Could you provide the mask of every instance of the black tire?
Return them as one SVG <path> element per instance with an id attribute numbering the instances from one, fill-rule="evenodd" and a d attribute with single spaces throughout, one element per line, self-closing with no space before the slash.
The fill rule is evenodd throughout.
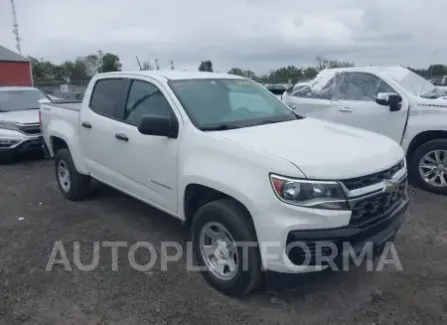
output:
<path id="1" fill-rule="evenodd" d="M 75 167 L 70 153 L 68 149 L 61 149 L 56 152 L 55 157 L 55 168 L 56 178 L 59 188 L 61 192 L 65 198 L 71 201 L 75 201 L 80 200 L 86 197 L 90 192 L 91 186 L 90 181 L 90 177 L 86 175 L 81 174 L 77 171 Z M 59 178 L 58 171 L 58 166 L 61 161 L 65 162 L 68 168 L 69 173 L 70 183 L 69 190 L 65 190 L 62 185 Z"/>
<path id="2" fill-rule="evenodd" d="M 202 266 L 206 265 L 203 259 L 200 248 L 200 233 L 202 228 L 209 222 L 216 222 L 222 224 L 229 232 L 236 242 L 252 242 L 257 243 L 256 234 L 249 215 L 238 203 L 230 199 L 220 199 L 206 204 L 199 208 L 193 219 L 192 226 L 193 251 L 198 265 Z M 233 278 L 229 280 L 223 280 L 214 275 L 210 270 L 204 271 L 202 273 L 207 282 L 220 292 L 230 296 L 241 296 L 250 293 L 262 285 L 262 275 L 260 254 L 259 249 L 256 244 L 256 247 L 248 247 L 247 262 L 239 261 L 238 265 L 237 272 Z M 237 247 L 238 255 L 243 257 L 243 247 Z M 249 266 L 244 270 L 243 265 Z"/>
<path id="3" fill-rule="evenodd" d="M 438 139 L 423 144 L 417 148 L 411 156 L 408 164 L 408 168 L 410 179 L 415 185 L 432 193 L 447 195 L 447 187 L 440 187 L 434 186 L 426 182 L 422 177 L 419 171 L 419 163 L 422 158 L 429 152 L 435 150 L 447 150 L 447 140 L 443 139 Z"/>

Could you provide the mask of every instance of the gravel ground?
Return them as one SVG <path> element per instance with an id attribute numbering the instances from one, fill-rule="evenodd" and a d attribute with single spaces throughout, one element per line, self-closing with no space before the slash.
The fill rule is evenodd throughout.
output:
<path id="1" fill-rule="evenodd" d="M 127 257 L 128 249 L 119 249 L 118 271 L 112 271 L 110 248 L 101 248 L 99 266 L 91 272 L 79 271 L 73 264 L 73 241 L 80 241 L 82 261 L 91 261 L 93 241 L 126 241 L 132 243 L 141 240 L 150 241 L 159 250 L 161 240 L 186 241 L 188 235 L 179 222 L 156 210 L 104 186 L 98 186 L 90 199 L 77 203 L 68 202 L 59 194 L 51 161 L 33 161 L 0 167 L 0 324 L 84 324 L 319 324 L 447 324 L 447 200 L 443 197 L 411 189 L 412 200 L 407 220 L 396 238 L 396 248 L 404 270 L 398 272 L 391 266 L 380 272 L 367 272 L 360 266 L 347 272 L 330 272 L 290 282 L 291 290 L 281 291 L 264 290 L 242 299 L 233 299 L 222 295 L 208 286 L 199 274 L 187 272 L 185 259 L 169 264 L 167 272 L 161 272 L 159 264 L 150 272 L 139 272 L 130 267 Z M 50 271 L 45 270 L 53 245 L 56 240 L 62 240 L 73 268 L 71 273 L 58 264 Z M 143 250 L 138 250 L 135 257 L 142 265 L 148 257 Z"/>

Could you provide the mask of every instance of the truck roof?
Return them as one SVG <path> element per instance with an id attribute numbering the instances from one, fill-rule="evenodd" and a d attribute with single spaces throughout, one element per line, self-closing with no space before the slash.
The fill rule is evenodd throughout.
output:
<path id="1" fill-rule="evenodd" d="M 245 79 L 245 78 L 235 75 L 224 73 L 209 72 L 191 71 L 169 70 L 152 70 L 148 71 L 126 71 L 112 72 L 102 73 L 97 76 L 106 76 L 113 77 L 111 76 L 133 75 L 146 76 L 158 79 L 173 80 L 198 79 L 213 79 L 217 78 L 230 79 Z"/>
<path id="2" fill-rule="evenodd" d="M 334 75 L 338 72 L 368 72 L 380 75 L 386 75 L 397 81 L 401 81 L 407 78 L 410 74 L 414 74 L 410 70 L 404 67 L 395 65 L 397 66 L 372 66 L 337 68 L 326 69 L 322 70 L 319 74 L 321 79 L 328 80 Z"/>
<path id="3" fill-rule="evenodd" d="M 325 70 L 340 71 L 357 71 L 368 72 L 385 73 L 389 73 L 393 74 L 400 71 L 401 73 L 405 73 L 409 70 L 408 69 L 404 67 L 395 65 L 397 66 L 373 66 L 351 67 L 339 68 L 327 69 Z"/>

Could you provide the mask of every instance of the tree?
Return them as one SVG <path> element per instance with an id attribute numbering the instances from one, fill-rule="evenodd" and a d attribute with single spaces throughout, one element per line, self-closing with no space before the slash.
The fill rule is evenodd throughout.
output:
<path id="1" fill-rule="evenodd" d="M 201 62 L 198 69 L 200 71 L 205 71 L 212 72 L 214 71 L 213 68 L 212 62 L 209 60 L 204 60 L 206 61 L 201 61 Z"/>
<path id="2" fill-rule="evenodd" d="M 117 55 L 110 53 L 106 53 L 102 56 L 102 60 L 101 72 L 121 71 L 122 66 Z"/>
<path id="3" fill-rule="evenodd" d="M 153 70 L 153 66 L 151 65 L 150 60 L 146 60 L 148 61 L 143 61 L 141 68 L 141 70 Z"/>
<path id="4" fill-rule="evenodd" d="M 65 64 L 65 68 L 64 68 L 70 81 L 73 82 L 83 81 L 88 79 L 89 77 L 87 72 L 87 68 L 86 63 L 84 57 L 79 57 L 73 62 L 68 61 L 63 64 Z"/>
<path id="5" fill-rule="evenodd" d="M 434 76 L 440 76 L 447 75 L 447 67 L 446 65 L 438 64 L 432 64 L 434 65 L 430 65 L 427 72 L 431 75 Z"/>
<path id="6" fill-rule="evenodd" d="M 319 71 L 330 68 L 335 68 L 352 67 L 355 65 L 354 64 L 350 62 L 334 60 L 329 60 L 319 56 L 316 57 L 318 71 Z"/>
<path id="7" fill-rule="evenodd" d="M 56 65 L 48 61 L 46 61 L 42 59 L 38 59 L 30 56 L 29 58 L 31 62 L 32 66 L 33 80 L 37 81 L 43 81 L 55 79 L 61 80 L 62 78 L 60 71 Z"/>
<path id="8" fill-rule="evenodd" d="M 237 68 L 232 68 L 227 72 L 230 74 L 241 76 L 244 76 L 244 74 L 242 70 L 243 69 Z"/>
<path id="9" fill-rule="evenodd" d="M 84 57 L 84 60 L 86 69 L 86 73 L 88 76 L 92 76 L 99 71 L 102 65 L 101 59 L 98 55 L 94 54 L 92 54 Z"/>
<path id="10" fill-rule="evenodd" d="M 243 70 L 239 68 L 231 68 L 227 73 L 237 75 L 252 79 L 257 79 L 257 77 L 255 73 L 253 71 L 249 70 Z"/>
<path id="11" fill-rule="evenodd" d="M 303 75 L 304 79 L 311 79 L 315 78 L 318 73 L 318 72 L 317 68 L 313 67 L 308 67 L 303 70 Z"/>

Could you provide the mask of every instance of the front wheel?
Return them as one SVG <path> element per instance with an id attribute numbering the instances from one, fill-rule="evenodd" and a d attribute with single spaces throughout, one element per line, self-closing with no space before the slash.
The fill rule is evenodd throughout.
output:
<path id="1" fill-rule="evenodd" d="M 447 140 L 441 139 L 428 142 L 416 149 L 409 162 L 409 172 L 412 179 L 419 187 L 433 193 L 443 194 L 447 195 Z"/>
<path id="2" fill-rule="evenodd" d="M 261 283 L 262 278 L 260 257 L 256 239 L 256 235 L 247 212 L 235 201 L 228 199 L 221 199 L 204 205 L 196 212 L 192 225 L 192 233 L 194 254 L 199 265 L 204 266 L 206 270 L 202 272 L 207 282 L 219 291 L 230 296 L 240 296 L 249 293 L 257 288 Z"/>

